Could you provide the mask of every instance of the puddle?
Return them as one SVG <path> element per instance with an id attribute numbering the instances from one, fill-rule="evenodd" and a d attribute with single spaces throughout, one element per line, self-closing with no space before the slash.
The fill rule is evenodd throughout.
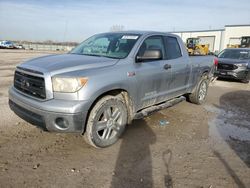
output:
<path id="1" fill-rule="evenodd" d="M 220 139 L 225 140 L 233 140 L 246 141 L 250 141 L 250 119 L 249 114 L 242 111 L 236 107 L 232 108 L 228 107 L 227 110 L 214 106 L 206 105 L 208 106 L 204 106 L 206 110 L 210 112 L 215 113 L 215 117 L 212 120 L 208 122 L 209 126 L 209 136 L 212 138 Z"/>

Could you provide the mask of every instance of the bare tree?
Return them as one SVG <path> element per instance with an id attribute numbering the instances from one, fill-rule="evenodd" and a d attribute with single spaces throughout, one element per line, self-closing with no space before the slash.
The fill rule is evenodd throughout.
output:
<path id="1" fill-rule="evenodd" d="M 114 25 L 110 28 L 111 29 L 109 30 L 113 32 L 114 31 L 123 31 L 125 27 L 122 25 Z"/>

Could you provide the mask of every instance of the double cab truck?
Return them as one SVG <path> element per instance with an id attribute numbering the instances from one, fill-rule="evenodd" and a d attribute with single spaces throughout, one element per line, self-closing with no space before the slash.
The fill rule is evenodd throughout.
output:
<path id="1" fill-rule="evenodd" d="M 23 119 L 48 131 L 60 132 L 77 133 L 83 134 L 87 142 L 95 147 L 106 147 L 115 143 L 122 134 L 126 126 L 134 119 L 141 118 L 157 110 L 171 106 L 185 99 L 196 104 L 202 104 L 206 98 L 210 78 L 213 76 L 214 64 L 214 56 L 207 56 L 189 57 L 185 46 L 180 38 L 172 34 L 157 32 L 127 31 L 129 32 L 113 32 L 94 35 L 83 42 L 70 52 L 66 54 L 44 56 L 29 60 L 17 66 L 14 75 L 14 83 L 9 92 L 9 105 L 14 112 Z"/>

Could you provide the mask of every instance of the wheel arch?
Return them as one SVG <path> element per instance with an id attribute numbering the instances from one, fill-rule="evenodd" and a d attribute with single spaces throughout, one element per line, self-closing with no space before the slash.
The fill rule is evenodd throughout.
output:
<path id="1" fill-rule="evenodd" d="M 207 76 L 209 75 L 209 70 L 205 69 L 207 70 L 203 70 L 200 77 Z"/>
<path id="2" fill-rule="evenodd" d="M 134 103 L 131 97 L 131 96 L 127 90 L 123 88 L 112 88 L 114 89 L 104 91 L 104 92 L 98 94 L 93 101 L 90 106 L 88 110 L 88 111 L 84 127 L 83 132 L 84 133 L 86 131 L 89 115 L 91 111 L 97 102 L 103 97 L 108 95 L 121 97 L 124 101 L 128 111 L 128 124 L 130 124 L 132 122 L 134 113 Z"/>
<path id="3" fill-rule="evenodd" d="M 209 74 L 209 70 L 208 69 L 204 69 L 200 71 L 198 76 L 197 79 L 195 86 L 190 90 L 191 91 L 187 93 L 186 96 L 189 94 L 194 92 L 197 88 L 197 87 L 203 76 L 207 76 L 208 78 Z"/>

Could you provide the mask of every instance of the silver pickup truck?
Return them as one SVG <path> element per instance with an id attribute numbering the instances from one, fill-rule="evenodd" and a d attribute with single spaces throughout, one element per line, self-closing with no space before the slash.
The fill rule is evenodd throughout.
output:
<path id="1" fill-rule="evenodd" d="M 108 147 L 117 141 L 128 124 L 134 119 L 142 118 L 154 111 L 171 106 L 187 98 L 192 103 L 200 104 L 204 102 L 207 94 L 209 79 L 213 76 L 214 62 L 214 57 L 210 56 L 189 57 L 185 46 L 180 38 L 176 35 L 157 32 L 115 32 L 99 34 L 93 36 L 83 42 L 69 53 L 35 58 L 17 66 L 14 77 L 14 83 L 9 92 L 9 106 L 19 116 L 27 121 L 49 131 L 82 133 L 88 143 L 96 147 Z"/>

